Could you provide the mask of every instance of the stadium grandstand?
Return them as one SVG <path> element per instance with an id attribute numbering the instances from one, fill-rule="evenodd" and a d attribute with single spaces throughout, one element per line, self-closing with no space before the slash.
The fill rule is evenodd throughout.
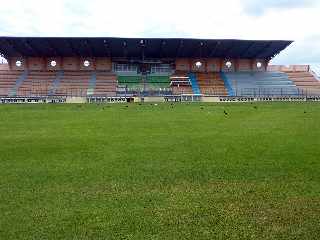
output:
<path id="1" fill-rule="evenodd" d="M 31 101 L 50 98 L 63 102 L 71 98 L 86 102 L 104 101 L 105 99 L 130 101 L 135 98 L 174 99 L 181 96 L 188 100 L 210 99 L 232 97 L 289 97 L 316 96 L 320 95 L 320 82 L 309 66 L 273 66 L 268 64 L 272 59 L 293 42 L 291 41 L 279 41 L 196 39 L 179 39 L 155 38 L 149 39 L 127 38 L 80 38 L 28 37 L 0 37 L 0 52 L 3 59 L 0 64 L 0 96 L 4 102 L 19 101 Z"/>

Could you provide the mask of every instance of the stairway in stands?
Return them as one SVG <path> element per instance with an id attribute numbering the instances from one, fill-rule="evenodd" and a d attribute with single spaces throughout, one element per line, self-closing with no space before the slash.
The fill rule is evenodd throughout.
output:
<path id="1" fill-rule="evenodd" d="M 55 95 L 57 90 L 59 87 L 61 79 L 63 79 L 64 74 L 64 70 L 63 72 L 62 70 L 57 72 L 55 78 L 52 83 L 50 87 L 49 86 L 49 91 L 48 93 L 51 97 L 51 95 Z"/>
<path id="2" fill-rule="evenodd" d="M 230 81 L 224 72 L 220 72 L 220 75 L 223 81 L 228 93 L 228 96 L 235 96 L 235 92 Z"/>
<path id="3" fill-rule="evenodd" d="M 29 71 L 28 75 L 18 89 L 17 94 L 17 96 L 47 96 L 54 81 L 56 77 L 56 72 L 50 71 Z"/>
<path id="4" fill-rule="evenodd" d="M 91 76 L 89 84 L 87 91 L 87 95 L 89 96 L 94 94 L 94 90 L 96 86 L 97 73 L 94 70 L 91 74 Z"/>
<path id="5" fill-rule="evenodd" d="M 28 77 L 29 71 L 25 70 L 25 72 L 24 70 L 16 81 L 15 84 L 9 92 L 8 94 L 10 97 L 17 96 L 18 91 L 19 87 L 23 84 L 24 80 Z"/>
<path id="6" fill-rule="evenodd" d="M 290 80 L 287 74 L 279 72 L 233 72 L 231 73 L 225 73 L 225 76 L 230 82 L 233 90 L 237 96 L 285 96 L 298 95 L 298 90 L 294 82 Z"/>
<path id="7" fill-rule="evenodd" d="M 202 94 L 201 93 L 198 83 L 196 74 L 194 73 L 189 73 L 189 80 L 190 78 L 192 88 L 193 94 L 198 95 Z"/>

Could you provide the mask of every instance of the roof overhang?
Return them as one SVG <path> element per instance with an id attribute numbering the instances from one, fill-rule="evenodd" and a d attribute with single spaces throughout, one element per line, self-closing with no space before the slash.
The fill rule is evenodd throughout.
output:
<path id="1" fill-rule="evenodd" d="M 226 58 L 265 59 L 271 59 L 290 45 L 294 41 L 274 40 L 247 40 L 225 39 L 197 39 L 175 38 L 125 38 L 103 37 L 0 37 L 0 54 L 7 58 L 14 57 L 76 57 L 106 57 L 117 58 L 138 59 L 143 58 L 147 59 L 168 58 Z"/>

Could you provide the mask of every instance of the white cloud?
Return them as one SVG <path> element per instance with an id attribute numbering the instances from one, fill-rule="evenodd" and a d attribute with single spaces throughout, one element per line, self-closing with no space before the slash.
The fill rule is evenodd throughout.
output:
<path id="1" fill-rule="evenodd" d="M 180 1 L 164 0 L 160 1 L 142 0 L 124 0 L 120 1 L 86 0 L 73 1 L 55 0 L 46 1 L 36 0 L 12 0 L 2 2 L 0 12 L 0 35 L 23 36 L 110 36 L 133 37 L 184 37 L 207 38 L 273 39 L 295 40 L 296 42 L 279 56 L 274 59 L 274 63 L 301 63 L 307 61 L 314 62 L 319 61 L 320 54 L 314 49 L 320 49 L 319 38 L 314 37 L 317 32 L 316 23 L 320 22 L 320 6 L 312 1 L 282 0 L 263 1 L 243 0 L 215 1 L 209 0 L 187 1 Z M 312 50 L 312 54 L 306 52 Z"/>
<path id="2" fill-rule="evenodd" d="M 249 13 L 255 15 L 260 15 L 264 13 L 265 11 L 279 9 L 285 9 L 304 8 L 311 7 L 315 5 L 317 1 L 311 0 L 264 0 L 266 1 L 260 0 L 261 1 L 253 0 L 243 0 L 244 9 Z"/>

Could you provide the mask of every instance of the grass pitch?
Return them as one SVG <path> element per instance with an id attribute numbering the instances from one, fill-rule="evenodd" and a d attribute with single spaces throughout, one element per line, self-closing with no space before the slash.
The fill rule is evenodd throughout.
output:
<path id="1" fill-rule="evenodd" d="M 315 103 L 263 103 L 259 104 L 172 104 L 95 105 L 0 105 L 0 239 L 216 239 L 317 239 L 320 235 L 320 105 Z"/>

